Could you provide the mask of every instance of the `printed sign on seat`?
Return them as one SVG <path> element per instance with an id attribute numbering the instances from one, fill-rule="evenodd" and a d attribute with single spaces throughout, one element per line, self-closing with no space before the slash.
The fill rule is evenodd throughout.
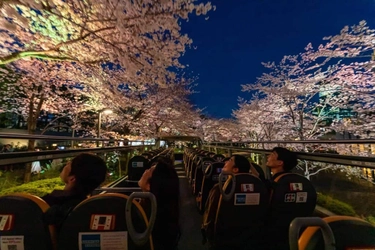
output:
<path id="1" fill-rule="evenodd" d="M 0 196 L 0 249 L 28 249 L 49 250 L 54 249 L 54 243 L 56 238 L 54 227 L 46 225 L 43 220 L 43 214 L 49 209 L 49 205 L 40 198 L 36 196 L 25 194 L 16 194 L 12 195 Z"/>

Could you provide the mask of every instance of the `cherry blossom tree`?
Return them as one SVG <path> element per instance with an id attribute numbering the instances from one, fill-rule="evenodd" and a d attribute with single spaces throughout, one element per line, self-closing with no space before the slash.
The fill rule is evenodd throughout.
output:
<path id="1" fill-rule="evenodd" d="M 337 131 L 341 132 L 346 131 L 362 138 L 373 138 L 374 136 L 371 132 L 374 128 L 374 113 L 372 112 L 375 102 L 373 95 L 375 92 L 374 72 L 375 62 L 374 63 L 375 56 L 374 52 L 375 48 L 375 30 L 369 28 L 364 20 L 357 25 L 349 26 L 344 27 L 338 35 L 325 37 L 326 43 L 320 45 L 315 51 L 310 43 L 306 48 L 306 52 L 303 59 L 308 62 L 315 62 L 310 69 L 313 69 L 326 66 L 338 59 L 342 61 L 340 65 L 332 74 L 336 84 L 336 90 L 339 90 L 342 100 L 336 104 L 347 110 L 350 105 L 350 107 L 357 115 L 350 118 L 350 122 L 339 119 L 334 119 Z"/>
<path id="2" fill-rule="evenodd" d="M 252 113 L 253 118 L 259 110 L 267 114 L 267 110 L 272 110 L 273 115 L 268 116 L 268 121 L 278 116 L 282 124 L 280 132 L 283 139 L 292 140 L 302 140 L 318 138 L 331 130 L 338 131 L 344 126 L 346 130 L 358 135 L 370 130 L 373 125 L 374 114 L 372 110 L 375 104 L 373 94 L 375 90 L 374 78 L 373 61 L 366 61 L 365 57 L 370 58 L 369 52 L 374 49 L 372 43 L 374 35 L 374 31 L 365 26 L 365 21 L 351 28 L 345 27 L 339 35 L 325 38 L 328 42 L 314 50 L 311 44 L 306 47 L 304 52 L 294 56 L 285 56 L 279 64 L 271 63 L 263 63 L 268 71 L 258 78 L 254 84 L 243 85 L 243 91 L 256 93 L 249 102 L 240 104 L 240 109 L 234 113 L 240 119 L 240 123 L 245 124 L 249 122 L 244 119 L 247 113 Z M 250 110 L 249 105 L 254 105 L 261 100 L 266 103 L 267 109 Z M 313 167 L 305 163 L 305 173 L 307 177 L 319 172 L 321 168 L 314 172 Z M 347 118 L 351 120 L 350 126 L 342 119 Z M 302 150 L 309 150 L 302 143 Z M 343 111 L 347 111 L 347 115 L 342 115 Z M 264 121 L 258 121 L 264 126 Z"/>
<path id="3" fill-rule="evenodd" d="M 195 124 L 195 128 L 196 135 L 200 137 L 205 141 L 210 142 L 225 141 L 225 142 L 229 141 L 233 141 L 233 142 L 241 140 L 241 134 L 238 133 L 238 129 L 236 121 L 232 119 L 220 119 L 209 117 L 205 115 L 200 115 L 199 119 L 196 120 Z"/>
<path id="4" fill-rule="evenodd" d="M 177 134 L 185 134 L 194 129 L 192 123 L 196 119 L 197 113 L 189 102 L 188 97 L 192 92 L 192 88 L 191 81 L 182 78 L 177 82 L 173 82 L 163 87 L 156 85 L 149 86 L 147 89 L 142 89 L 135 93 L 134 97 L 137 99 L 131 107 L 132 115 L 130 118 L 127 126 L 130 127 L 133 132 L 151 136 L 158 136 L 162 131 L 165 132 Z"/>
<path id="5" fill-rule="evenodd" d="M 0 21 L 0 64 L 6 64 L 28 58 L 37 58 L 45 60 L 69 61 L 89 65 L 99 65 L 110 62 L 118 65 L 125 70 L 128 78 L 134 78 L 132 82 L 141 76 L 152 79 L 152 83 L 163 84 L 169 67 L 184 67 L 177 60 L 185 52 L 185 48 L 193 42 L 187 35 L 181 34 L 180 20 L 188 20 L 189 14 L 204 15 L 214 7 L 209 3 L 205 4 L 195 4 L 196 0 L 156 1 L 152 0 L 127 1 L 113 0 L 90 0 L 86 1 L 70 0 L 1 0 L 0 5 L 1 14 Z"/>
<path id="6" fill-rule="evenodd" d="M 277 112 L 278 107 L 276 102 L 273 102 L 272 96 L 267 96 L 263 98 L 256 97 L 255 96 L 251 102 L 245 100 L 241 98 L 239 100 L 239 108 L 233 111 L 233 116 L 237 120 L 240 133 L 242 133 L 243 141 L 254 141 L 277 140 L 282 138 L 279 132 L 283 130 L 282 125 L 282 117 L 279 112 Z M 257 142 L 252 146 L 258 147 Z"/>
<path id="7" fill-rule="evenodd" d="M 320 72 L 313 74 L 306 74 L 302 66 L 298 60 L 299 56 L 285 56 L 278 66 L 273 63 L 268 63 L 263 65 L 271 71 L 260 76 L 255 84 L 249 84 L 243 85 L 243 91 L 256 91 L 262 99 L 268 96 L 268 106 L 272 106 L 272 117 L 282 118 L 284 125 L 283 135 L 284 133 L 284 139 L 297 139 L 301 140 L 313 138 L 320 134 L 319 125 L 323 120 L 327 118 L 327 112 L 330 112 L 325 107 L 332 99 L 328 98 L 317 100 L 321 91 L 321 87 L 325 85 L 324 81 L 327 74 Z"/>
<path id="8" fill-rule="evenodd" d="M 103 107 L 115 107 L 116 94 L 110 91 L 102 82 L 103 78 L 98 79 L 90 72 L 88 72 L 86 67 L 82 69 L 69 62 L 51 62 L 39 60 L 20 60 L 4 68 L 1 73 L 3 81 L 3 91 L 1 96 L 2 100 L 1 104 L 3 112 L 12 112 L 22 115 L 27 121 L 28 134 L 34 134 L 36 129 L 37 121 L 42 111 L 55 114 L 59 117 L 70 117 L 72 121 L 80 119 L 79 115 L 88 110 L 95 111 Z M 35 140 L 29 140 L 29 150 L 34 150 Z M 30 171 L 26 170 L 25 181 L 28 182 Z M 73 130 L 78 127 L 72 127 Z M 78 126 L 74 122 L 73 125 Z"/>

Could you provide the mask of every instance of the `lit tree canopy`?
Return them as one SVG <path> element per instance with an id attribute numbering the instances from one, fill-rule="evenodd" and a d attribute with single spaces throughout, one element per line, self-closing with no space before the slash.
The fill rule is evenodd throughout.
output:
<path id="1" fill-rule="evenodd" d="M 345 27 L 339 35 L 325 38 L 328 42 L 314 50 L 311 44 L 306 47 L 304 52 L 294 56 L 285 56 L 279 64 L 271 63 L 263 63 L 268 71 L 260 76 L 255 83 L 243 85 L 243 90 L 255 93 L 251 101 L 268 101 L 268 107 L 272 107 L 273 115 L 262 123 L 276 117 L 282 121 L 283 125 L 282 136 L 289 139 L 305 139 L 316 138 L 331 129 L 340 131 L 339 125 L 344 118 L 348 118 L 358 126 L 350 132 L 364 136 L 364 131 L 360 132 L 362 125 L 373 124 L 374 115 L 371 111 L 375 104 L 375 100 L 373 96 L 375 89 L 373 62 L 368 60 L 372 57 L 369 52 L 375 48 L 373 41 L 374 31 L 365 26 L 366 22 L 362 22 L 351 28 Z M 240 110 L 234 114 L 243 119 L 246 105 L 240 105 Z"/>
<path id="2" fill-rule="evenodd" d="M 128 76 L 136 77 L 141 74 L 152 75 L 152 83 L 164 84 L 167 67 L 183 67 L 177 60 L 180 56 L 192 42 L 187 35 L 181 34 L 180 29 L 180 19 L 188 19 L 189 14 L 194 12 L 198 15 L 207 13 L 212 7 L 210 3 L 196 5 L 194 0 L 161 1 L 147 0 L 128 1 L 112 0 L 90 0 L 86 1 L 76 0 L 1 0 L 0 5 L 1 14 L 0 21 L 0 64 L 8 64 L 24 58 L 37 58 L 47 60 L 70 61 L 88 64 L 100 64 L 110 62 L 120 65 L 126 72 Z"/>

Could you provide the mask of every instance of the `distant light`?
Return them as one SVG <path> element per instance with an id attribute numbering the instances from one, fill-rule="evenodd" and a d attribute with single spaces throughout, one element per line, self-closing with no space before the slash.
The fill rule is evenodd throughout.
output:
<path id="1" fill-rule="evenodd" d="M 101 113 L 108 114 L 106 115 L 111 114 L 114 112 L 110 109 L 105 109 L 101 111 L 103 112 Z"/>
<path id="2" fill-rule="evenodd" d="M 58 145 L 56 144 L 52 144 L 53 147 L 56 147 Z"/>

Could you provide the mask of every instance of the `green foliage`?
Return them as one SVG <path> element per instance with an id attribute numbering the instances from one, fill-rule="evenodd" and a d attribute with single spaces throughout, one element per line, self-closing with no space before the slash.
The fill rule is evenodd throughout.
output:
<path id="1" fill-rule="evenodd" d="M 338 215 L 352 216 L 356 216 L 356 212 L 352 206 L 348 204 L 333 198 L 327 195 L 324 195 L 320 193 L 318 193 L 317 202 L 317 204 L 321 206 Z"/>
<path id="2" fill-rule="evenodd" d="M 52 192 L 53 190 L 58 189 L 62 190 L 64 188 L 64 184 L 58 176 L 57 178 L 47 179 L 32 182 L 9 188 L 4 189 L 0 191 L 0 195 L 3 195 L 17 193 L 27 193 L 38 196 L 42 196 Z"/>
<path id="3" fill-rule="evenodd" d="M 369 216 L 365 218 L 364 219 L 374 225 L 375 225 L 375 216 Z"/>
<path id="4" fill-rule="evenodd" d="M 179 148 L 174 148 L 174 153 L 182 153 L 185 151 L 183 149 Z"/>

